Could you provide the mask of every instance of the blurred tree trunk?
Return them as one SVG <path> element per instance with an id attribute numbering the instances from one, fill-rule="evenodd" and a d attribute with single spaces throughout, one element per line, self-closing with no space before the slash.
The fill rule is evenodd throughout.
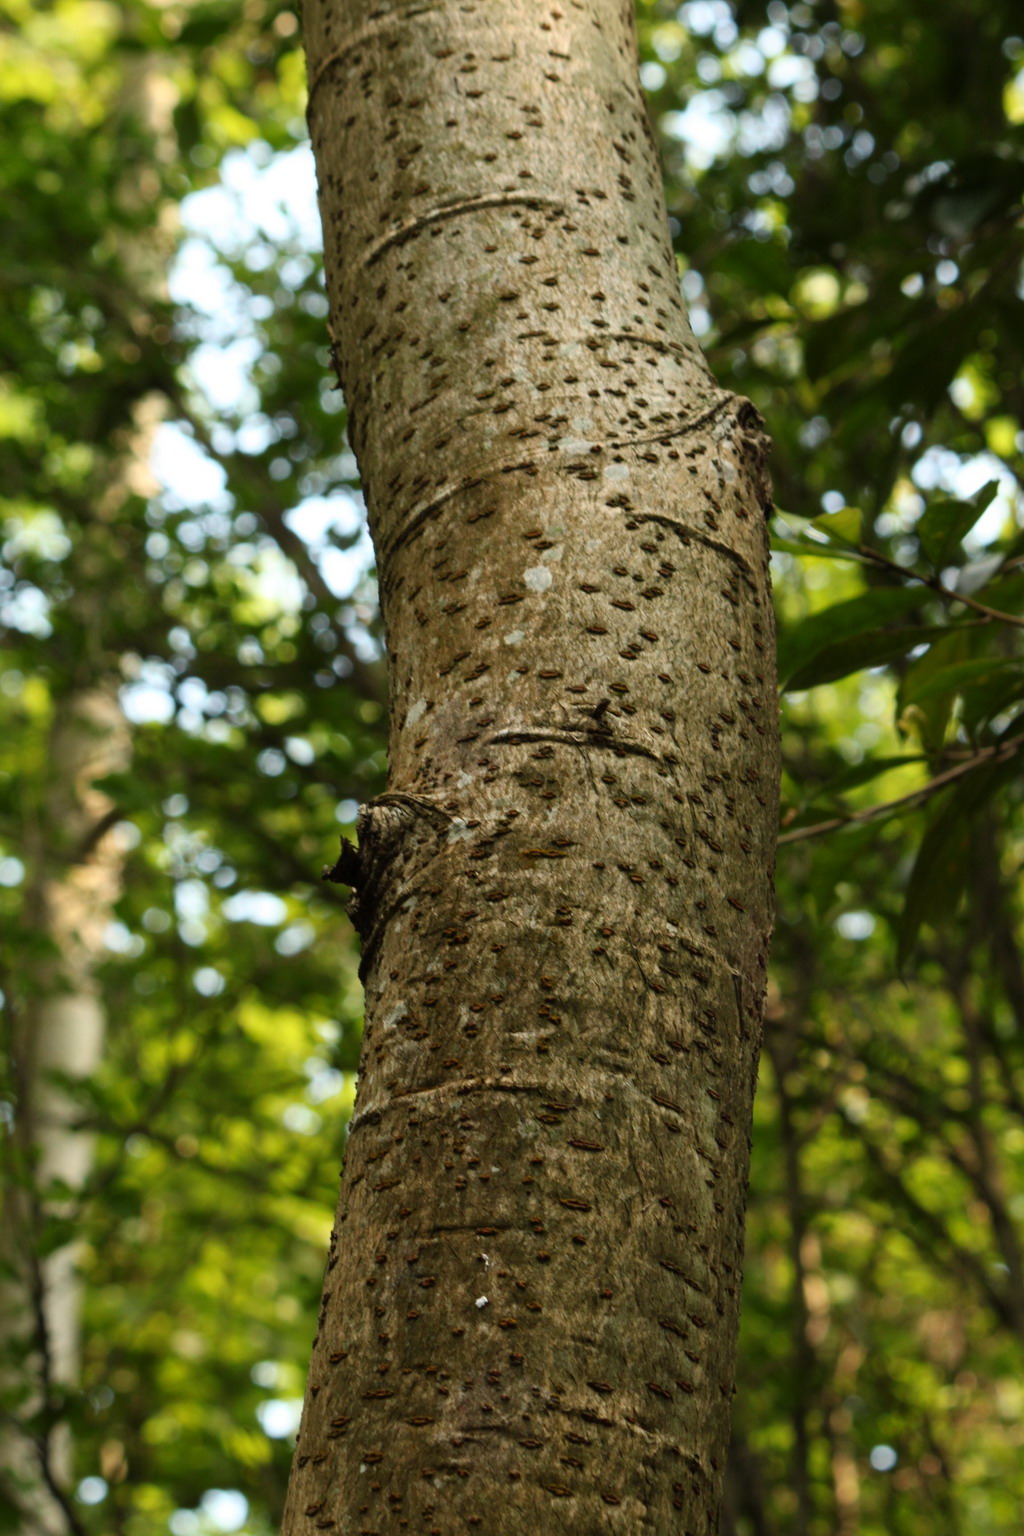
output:
<path id="1" fill-rule="evenodd" d="M 49 739 L 46 788 L 26 843 L 33 878 L 27 905 L 26 947 L 16 980 L 21 1000 L 10 1045 L 17 1107 L 5 1178 L 4 1255 L 9 1271 L 4 1291 L 3 1332 L 5 1389 L 15 1400 L 0 1466 L 5 1495 L 22 1513 L 25 1531 L 63 1534 L 74 1527 L 69 1502 L 70 1442 L 63 1402 L 78 1380 L 81 1287 L 77 1272 L 78 1244 L 60 1225 L 73 1215 L 73 1197 L 82 1190 L 92 1164 L 92 1138 L 77 1125 L 82 1113 L 73 1082 L 90 1077 L 100 1063 L 106 1019 L 95 972 L 104 952 L 105 931 L 120 889 L 123 847 L 111 823 L 115 813 L 109 797 L 96 787 L 99 780 L 128 767 L 128 730 L 114 691 L 95 688 L 76 690 L 57 703 Z"/>
<path id="2" fill-rule="evenodd" d="M 355 887 L 351 911 L 363 942 L 367 1016 L 361 1080 L 284 1527 L 287 1532 L 501 1529 L 503 1536 L 561 1531 L 714 1531 L 729 1435 L 751 1109 L 770 923 L 777 761 L 772 621 L 767 577 L 765 442 L 750 404 L 716 389 L 686 322 L 637 67 L 631 7 L 618 0 L 577 0 L 545 11 L 523 4 L 372 8 L 361 0 L 310 0 L 304 18 L 333 334 L 376 547 L 391 680 L 390 789 L 361 813 L 359 853 L 345 849 L 333 876 Z"/>
<path id="3" fill-rule="evenodd" d="M 160 488 L 148 466 L 165 401 L 146 389 L 132 404 L 130 427 L 111 436 L 106 489 L 86 526 L 80 527 L 66 569 L 78 649 L 54 707 L 38 805 L 23 805 L 22 848 L 27 869 L 25 949 L 15 957 L 8 1011 L 14 1022 L 9 1047 L 16 1107 L 7 1156 L 0 1255 L 7 1273 L 0 1299 L 0 1368 L 8 1428 L 0 1455 L 0 1496 L 19 1510 L 25 1531 L 60 1536 L 82 1529 L 71 1501 L 72 1468 L 69 1399 L 79 1383 L 82 1289 L 74 1231 L 75 1199 L 87 1182 L 93 1163 L 93 1137 L 81 1128 L 82 1105 L 75 1084 L 92 1076 L 102 1059 L 107 1018 L 96 971 L 106 952 L 105 933 L 120 893 L 125 847 L 114 826 L 117 808 L 97 784 L 130 766 L 131 734 L 119 702 L 120 672 L 106 642 L 108 583 L 119 574 L 112 566 L 110 533 L 128 497 L 153 497 Z M 119 120 L 149 136 L 152 153 L 165 160 L 176 152 L 173 113 L 178 93 L 155 58 L 139 54 L 122 74 L 112 107 Z M 166 272 L 176 242 L 173 209 L 158 206 L 145 236 L 120 236 L 131 301 L 140 316 L 166 288 Z M 134 163 L 120 180 L 119 195 L 126 209 L 151 208 L 151 171 Z"/>

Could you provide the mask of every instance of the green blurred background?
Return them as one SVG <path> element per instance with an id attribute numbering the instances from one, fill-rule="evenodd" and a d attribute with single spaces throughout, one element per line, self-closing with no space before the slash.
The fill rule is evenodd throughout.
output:
<path id="1" fill-rule="evenodd" d="M 359 1053 L 361 997 L 343 897 L 318 874 L 384 777 L 386 699 L 373 575 L 342 402 L 331 373 L 297 14 L 270 1 L 5 0 L 0 9 L 0 984 L 8 1181 L 32 1178 L 14 1133 L 23 1091 L 10 1041 L 52 981 L 54 934 L 40 918 L 40 891 L 90 853 L 61 844 L 55 739 L 69 702 L 98 691 L 120 702 L 132 761 L 94 787 L 122 886 L 90 971 L 108 1026 L 100 1069 L 65 1089 L 96 1154 L 84 1185 L 36 1214 L 41 1256 L 78 1235 L 84 1311 L 80 1384 L 34 1391 L 31 1359 L 12 1345 L 0 1381 L 8 1431 L 73 1433 L 72 1518 L 90 1536 L 273 1532 L 283 1499 Z M 785 774 L 777 933 L 753 1157 L 742 1344 L 726 1536 L 1017 1536 L 1024 1504 L 1024 967 L 1020 958 L 1024 553 L 1024 16 L 1007 0 L 639 3 L 642 75 L 660 144 L 683 289 L 718 380 L 755 401 L 773 434 Z"/>

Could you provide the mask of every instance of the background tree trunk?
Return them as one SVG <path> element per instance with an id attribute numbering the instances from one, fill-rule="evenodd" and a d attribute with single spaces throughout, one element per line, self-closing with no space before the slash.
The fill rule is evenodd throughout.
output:
<path id="1" fill-rule="evenodd" d="M 93 1139 L 77 1124 L 83 1111 L 70 1084 L 91 1076 L 101 1060 L 106 1018 L 96 972 L 104 953 L 105 931 L 120 891 L 124 847 L 110 821 L 115 808 L 96 782 L 127 767 L 130 749 L 127 726 L 114 690 L 79 689 L 58 702 L 50 735 L 47 783 L 27 845 L 32 855 L 33 885 L 28 904 L 29 933 L 48 947 L 42 965 L 23 959 L 19 977 L 24 999 L 11 1044 L 18 1101 L 17 1118 L 5 1161 L 4 1255 L 13 1277 L 4 1286 L 0 1341 L 8 1358 L 5 1387 L 21 1400 L 0 1456 L 0 1485 L 22 1513 L 26 1530 L 61 1535 L 74 1527 L 70 1503 L 70 1436 L 62 1415 L 64 1395 L 78 1383 L 81 1291 L 75 1241 L 53 1241 L 52 1223 L 70 1215 L 69 1200 L 82 1189 L 92 1167 Z"/>
<path id="2" fill-rule="evenodd" d="M 0 1303 L 0 1350 L 8 1359 L 5 1385 L 18 1403 L 0 1460 L 0 1491 L 18 1506 L 26 1530 L 56 1536 L 81 1529 L 71 1498 L 73 1471 L 68 1407 L 80 1376 L 82 1287 L 79 1242 L 55 1242 L 53 1223 L 74 1219 L 74 1201 L 93 1171 L 94 1137 L 81 1127 L 82 1105 L 73 1085 L 92 1076 L 102 1062 L 107 1016 L 97 972 L 106 954 L 105 935 L 121 891 L 126 846 L 116 827 L 116 807 L 98 783 L 129 768 L 132 737 L 118 698 L 121 676 L 106 648 L 107 613 L 102 583 L 110 531 L 129 496 L 149 497 L 160 489 L 149 465 L 164 398 L 147 390 L 133 404 L 130 428 L 103 445 L 110 455 L 108 479 L 91 527 L 80 529 L 70 562 L 77 598 L 72 607 L 80 650 L 75 684 L 55 702 L 39 803 L 23 806 L 28 887 L 26 905 L 29 945 L 38 945 L 44 959 L 22 953 L 11 970 L 21 996 L 9 1045 L 17 1103 L 14 1131 L 8 1149 L 2 1252 L 12 1274 Z M 163 159 L 175 153 L 173 110 L 178 95 L 155 59 L 142 54 L 125 74 L 115 108 L 150 135 L 152 151 Z M 166 205 L 145 237 L 122 241 L 122 258 L 136 285 L 140 307 L 165 292 L 167 266 L 174 249 L 174 222 Z M 119 193 L 126 206 L 143 208 L 151 198 L 146 171 L 134 165 L 120 178 Z"/>
<path id="3" fill-rule="evenodd" d="M 618 0 L 446 8 L 328 0 L 305 7 L 311 127 L 318 166 L 333 332 L 377 552 L 391 676 L 390 790 L 361 813 L 359 853 L 339 862 L 363 942 L 367 1016 L 361 1079 L 284 1530 L 393 1531 L 711 1531 L 716 1527 L 733 1379 L 750 1121 L 770 923 L 777 770 L 772 621 L 767 578 L 765 443 L 753 408 L 714 386 L 686 320 L 636 65 L 632 9 Z"/>

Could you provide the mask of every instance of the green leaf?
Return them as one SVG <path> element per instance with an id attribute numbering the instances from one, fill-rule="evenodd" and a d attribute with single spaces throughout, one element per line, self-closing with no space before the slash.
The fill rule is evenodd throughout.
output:
<path id="1" fill-rule="evenodd" d="M 983 725 L 1024 698 L 1024 674 L 1019 670 L 1005 672 L 988 682 L 975 684 L 965 695 L 962 707 L 963 724 L 968 733 L 974 736 Z"/>
<path id="2" fill-rule="evenodd" d="M 934 751 L 941 747 L 948 727 L 955 695 L 934 692 L 922 706 L 920 700 L 923 690 L 933 678 L 953 666 L 970 660 L 977 641 L 977 631 L 953 625 L 932 644 L 924 655 L 913 662 L 904 674 L 897 692 L 896 715 L 902 729 L 913 729 L 926 749 Z M 911 706 L 911 693 L 913 697 L 912 714 L 906 713 Z"/>
<path id="3" fill-rule="evenodd" d="M 795 687 L 811 686 L 807 683 L 790 681 L 810 663 L 813 658 L 826 649 L 835 649 L 845 642 L 869 632 L 877 639 L 880 628 L 922 607 L 927 600 L 919 588 L 886 587 L 868 590 L 859 596 L 811 615 L 792 625 L 785 627 L 779 637 L 779 678 L 783 685 Z M 859 668 L 852 666 L 834 675 L 841 676 Z M 857 665 L 870 665 L 874 663 L 864 662 Z"/>
<path id="4" fill-rule="evenodd" d="M 786 685 L 787 691 L 801 690 L 836 681 L 864 669 L 885 665 L 902 657 L 917 646 L 940 636 L 946 632 L 942 626 L 907 626 L 896 630 L 861 634 L 846 642 L 824 647 L 810 662 L 791 677 Z"/>
<path id="5" fill-rule="evenodd" d="M 993 500 L 999 489 L 999 481 L 991 480 L 983 487 L 971 501 L 943 499 L 929 505 L 918 521 L 914 531 L 924 554 L 935 569 L 940 570 L 954 561 L 960 553 L 961 542 Z"/>
<path id="6" fill-rule="evenodd" d="M 837 512 L 825 514 L 812 520 L 811 526 L 827 536 L 832 541 L 858 548 L 862 542 L 862 513 L 860 508 L 847 506 Z"/>
<path id="7" fill-rule="evenodd" d="M 923 922 L 937 927 L 954 919 L 967 875 L 974 816 L 988 801 L 1004 779 L 1014 772 L 1020 773 L 1020 764 L 1014 759 L 988 767 L 980 767 L 965 777 L 933 813 L 921 843 L 908 884 L 898 934 L 897 966 L 903 972 L 916 944 Z"/>
<path id="8" fill-rule="evenodd" d="M 891 298 L 875 293 L 873 303 L 841 310 L 805 329 L 805 362 L 808 378 L 828 382 L 833 386 L 862 366 L 874 343 L 885 343 L 904 330 L 907 321 L 914 313 L 913 306 L 900 295 Z"/>
<path id="9" fill-rule="evenodd" d="M 1017 570 L 1007 572 L 1004 565 L 1003 569 L 995 574 L 995 578 L 986 586 L 972 591 L 969 595 L 976 596 L 988 605 L 1001 611 L 1019 615 L 1024 607 L 1024 572 Z"/>
<path id="10" fill-rule="evenodd" d="M 958 370 L 965 352 L 973 345 L 977 332 L 977 319 L 970 304 L 959 309 L 945 312 L 930 307 L 917 311 L 917 322 L 900 337 L 892 358 L 892 365 L 883 383 L 886 399 L 897 409 L 906 400 L 913 399 L 918 410 L 929 413 L 939 405 Z"/>
<path id="11" fill-rule="evenodd" d="M 1008 672 L 1020 676 L 1021 661 L 999 660 L 990 657 L 954 663 L 922 677 L 907 678 L 901 691 L 902 701 L 906 704 L 919 704 L 932 698 L 947 696 L 951 698 L 975 686 L 981 686 L 1004 678 Z"/>
<path id="12" fill-rule="evenodd" d="M 870 781 L 887 772 L 909 765 L 920 764 L 924 759 L 921 754 L 904 754 L 877 758 L 868 758 L 823 785 L 816 798 L 820 798 L 825 795 L 839 795 Z"/>
<path id="13" fill-rule="evenodd" d="M 829 806 L 831 813 L 844 804 L 844 796 L 851 790 L 870 782 L 891 771 L 907 766 L 920 764 L 926 759 L 920 754 L 903 754 L 903 755 L 869 758 L 808 789 L 799 799 L 799 810 L 790 812 L 790 819 L 785 822 L 786 829 L 811 824 L 822 819 L 824 805 Z"/>
<path id="14" fill-rule="evenodd" d="M 821 559 L 860 562 L 861 557 L 849 549 L 810 541 L 801 541 L 772 534 L 770 540 L 770 546 L 773 551 L 788 553 L 804 558 L 817 558 Z"/>

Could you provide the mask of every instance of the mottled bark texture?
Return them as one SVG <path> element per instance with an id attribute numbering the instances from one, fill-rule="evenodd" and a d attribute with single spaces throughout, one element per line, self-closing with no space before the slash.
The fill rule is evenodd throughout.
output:
<path id="1" fill-rule="evenodd" d="M 308 0 L 305 27 L 333 333 L 379 564 L 391 680 L 390 789 L 360 815 L 360 849 L 339 862 L 364 948 L 367 1019 L 362 1074 L 284 1529 L 289 1533 L 500 1532 L 504 1535 L 715 1530 L 732 1392 L 750 1120 L 770 923 L 778 748 L 766 539 L 765 442 L 752 406 L 715 388 L 686 320 L 637 70 L 631 9 L 620 0 L 443 4 Z"/>

